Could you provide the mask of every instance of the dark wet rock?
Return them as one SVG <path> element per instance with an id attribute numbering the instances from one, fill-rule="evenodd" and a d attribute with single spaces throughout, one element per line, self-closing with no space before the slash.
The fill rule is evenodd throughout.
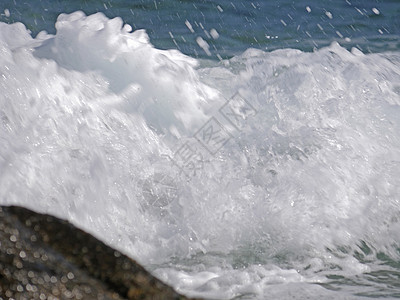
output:
<path id="1" fill-rule="evenodd" d="M 151 275 L 142 267 L 133 260 L 106 245 L 89 234 L 76 228 L 70 223 L 48 215 L 39 214 L 20 207 L 0 207 L 0 299 L 145 299 L 186 299 L 186 297 L 179 295 L 174 290 Z"/>

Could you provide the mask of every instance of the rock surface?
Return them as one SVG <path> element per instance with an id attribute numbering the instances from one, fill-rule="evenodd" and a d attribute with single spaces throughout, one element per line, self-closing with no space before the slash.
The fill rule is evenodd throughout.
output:
<path id="1" fill-rule="evenodd" d="M 173 289 L 151 275 L 142 267 L 131 259 L 106 245 L 89 234 L 76 228 L 70 223 L 48 215 L 42 215 L 20 207 L 8 207 L 0 206 L 0 299 L 145 299 L 188 299 L 176 293 Z"/>

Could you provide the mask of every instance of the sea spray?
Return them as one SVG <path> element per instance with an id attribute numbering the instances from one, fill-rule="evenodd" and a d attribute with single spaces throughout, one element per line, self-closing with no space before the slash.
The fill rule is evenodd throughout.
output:
<path id="1" fill-rule="evenodd" d="M 143 263 L 156 274 L 183 292 L 201 297 L 230 298 L 242 295 L 262 299 L 279 295 L 286 297 L 294 290 L 301 297 L 310 296 L 310 288 L 319 296 L 332 296 L 328 288 L 340 288 L 345 296 L 362 292 L 374 296 L 380 287 L 373 271 L 397 271 L 399 230 L 400 110 L 400 58 L 398 53 L 364 54 L 355 49 L 349 51 L 336 44 L 310 53 L 289 49 L 267 52 L 251 49 L 222 63 L 196 60 L 173 50 L 158 50 L 151 45 L 144 31 L 130 32 L 120 19 L 108 19 L 102 13 L 89 16 L 77 12 L 59 17 L 55 36 L 43 32 L 33 39 L 22 24 L 0 24 L 0 142 L 0 198 L 2 205 L 18 204 L 68 219 Z M 204 153 L 203 167 L 189 178 L 170 159 L 188 141 Z M 218 121 L 222 129 L 230 132 L 232 138 L 217 149 L 207 152 L 197 134 L 211 119 Z M 236 131 L 221 109 L 237 94 L 255 110 Z M 382 294 L 390 296 L 396 293 L 389 280 Z M 348 283 L 351 279 L 361 283 L 355 289 Z"/>

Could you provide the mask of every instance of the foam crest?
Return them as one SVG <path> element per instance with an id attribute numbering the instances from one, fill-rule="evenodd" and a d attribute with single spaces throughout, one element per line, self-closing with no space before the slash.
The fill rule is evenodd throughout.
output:
<path id="1" fill-rule="evenodd" d="M 171 50 L 164 51 L 156 49 L 150 44 L 148 36 L 144 30 L 138 30 L 131 33 L 128 26 L 124 26 L 121 18 L 108 19 L 101 12 L 87 17 L 81 12 L 76 12 L 69 15 L 61 14 L 58 19 L 56 25 L 57 32 L 55 36 L 47 37 L 40 46 L 36 47 L 34 53 L 36 57 L 55 60 L 58 65 L 66 69 L 78 71 L 84 73 L 93 71 L 101 74 L 108 84 L 111 91 L 117 95 L 121 95 L 123 100 L 115 104 L 125 111 L 137 111 L 144 115 L 149 125 L 164 133 L 169 132 L 170 127 L 178 127 L 181 132 L 205 120 L 205 115 L 199 108 L 201 104 L 210 101 L 217 96 L 216 92 L 208 88 L 200 83 L 194 70 L 197 63 L 194 59 L 186 56 L 177 51 Z"/>

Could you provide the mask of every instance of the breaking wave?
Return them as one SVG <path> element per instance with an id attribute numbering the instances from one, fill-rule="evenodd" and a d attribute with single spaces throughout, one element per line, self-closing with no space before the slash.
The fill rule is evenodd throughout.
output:
<path id="1" fill-rule="evenodd" d="M 65 218 L 133 257 L 180 291 L 193 296 L 220 298 L 247 297 L 251 298 L 286 297 L 295 293 L 295 297 L 338 296 L 331 291 L 338 290 L 345 295 L 398 295 L 399 287 L 390 278 L 399 274 L 400 204 L 400 54 L 396 52 L 365 55 L 356 48 L 349 52 L 336 43 L 311 53 L 290 49 L 267 52 L 251 49 L 231 59 L 218 62 L 194 59 L 174 50 L 161 50 L 153 48 L 144 30 L 134 31 L 119 18 L 109 19 L 100 13 L 89 16 L 77 12 L 58 16 L 55 36 L 42 31 L 33 39 L 22 23 L 0 24 L 0 200 L 3 205 L 17 204 Z M 390 279 L 383 283 L 378 280 L 378 272 Z"/>

